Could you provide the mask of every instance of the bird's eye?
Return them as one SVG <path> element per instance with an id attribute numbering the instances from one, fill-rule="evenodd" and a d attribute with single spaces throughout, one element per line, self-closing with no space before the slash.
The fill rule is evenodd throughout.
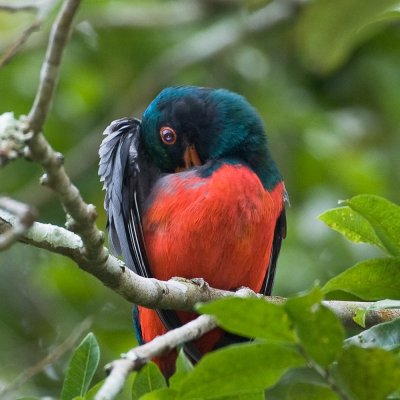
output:
<path id="1" fill-rule="evenodd" d="M 172 128 L 168 127 L 162 127 L 160 130 L 160 135 L 161 139 L 165 144 L 170 145 L 174 144 L 176 141 L 177 137 L 176 133 Z"/>

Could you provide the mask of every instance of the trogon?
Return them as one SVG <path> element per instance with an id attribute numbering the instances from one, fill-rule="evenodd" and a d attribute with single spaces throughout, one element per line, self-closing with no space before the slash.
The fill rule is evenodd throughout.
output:
<path id="1" fill-rule="evenodd" d="M 271 293 L 281 241 L 286 235 L 285 201 L 287 196 L 282 177 L 270 153 L 262 121 L 257 112 L 244 97 L 228 90 L 186 86 L 165 88 L 147 107 L 141 119 L 125 118 L 114 121 L 106 128 L 99 152 L 100 158 L 99 174 L 106 193 L 104 202 L 108 220 L 109 245 L 113 253 L 122 257 L 126 265 L 141 276 L 167 280 L 173 277 L 202 278 L 213 288 L 233 290 L 243 286 L 266 295 Z M 140 343 L 146 342 L 194 318 L 194 313 L 147 309 L 139 306 L 135 313 L 135 321 Z M 220 330 L 214 330 L 195 342 L 186 345 L 184 349 L 192 360 L 196 361 L 205 353 L 229 341 L 228 335 Z M 167 377 L 173 373 L 176 352 L 171 353 L 156 360 Z"/>

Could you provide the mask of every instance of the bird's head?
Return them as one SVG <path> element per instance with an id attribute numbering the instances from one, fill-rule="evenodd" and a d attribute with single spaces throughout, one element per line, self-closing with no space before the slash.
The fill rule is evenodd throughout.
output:
<path id="1" fill-rule="evenodd" d="M 144 112 L 142 122 L 142 136 L 145 147 L 151 158 L 163 172 L 178 172 L 188 168 L 201 165 L 213 160 L 225 160 L 229 162 L 244 162 L 258 174 L 265 187 L 273 187 L 280 178 L 279 172 L 271 158 L 267 146 L 267 142 L 262 122 L 256 111 L 244 97 L 224 89 L 213 89 L 188 86 L 165 88 L 152 102 Z"/>

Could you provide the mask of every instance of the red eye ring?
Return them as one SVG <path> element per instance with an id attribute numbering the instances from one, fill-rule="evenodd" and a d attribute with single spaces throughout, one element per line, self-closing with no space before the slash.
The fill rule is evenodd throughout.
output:
<path id="1" fill-rule="evenodd" d="M 167 145 L 171 145 L 175 144 L 177 137 L 176 132 L 171 127 L 165 126 L 160 128 L 160 136 L 163 143 Z"/>

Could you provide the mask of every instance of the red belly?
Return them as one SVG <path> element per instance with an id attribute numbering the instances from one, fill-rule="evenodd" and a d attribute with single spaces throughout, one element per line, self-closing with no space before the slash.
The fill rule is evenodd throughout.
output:
<path id="1" fill-rule="evenodd" d="M 187 278 L 202 278 L 213 287 L 222 289 L 231 290 L 244 286 L 260 291 L 268 266 L 276 221 L 282 211 L 284 189 L 283 184 L 278 184 L 271 193 L 265 190 L 257 176 L 245 166 L 225 164 L 206 178 L 198 177 L 195 171 L 191 171 L 168 175 L 162 178 L 154 188 L 150 197 L 152 201 L 144 215 L 143 222 L 146 249 L 153 276 L 158 279 L 167 280 L 177 276 Z M 166 331 L 154 311 L 140 307 L 140 322 L 144 341 L 148 342 L 158 335 L 162 334 Z M 210 351 L 220 337 L 219 333 L 213 332 L 201 339 L 198 344 L 202 352 Z M 193 314 L 179 313 L 182 322 L 195 318 Z"/>

